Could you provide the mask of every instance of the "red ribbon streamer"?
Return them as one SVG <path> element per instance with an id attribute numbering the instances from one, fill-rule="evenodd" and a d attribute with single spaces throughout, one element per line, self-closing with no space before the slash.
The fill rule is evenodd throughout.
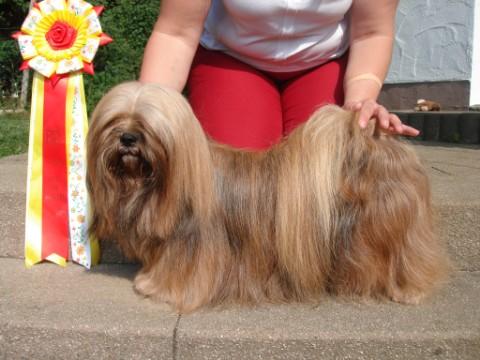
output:
<path id="1" fill-rule="evenodd" d="M 65 108 L 68 77 L 63 77 L 55 81 L 45 78 L 44 97 L 43 140 L 43 178 L 42 229 L 42 258 L 44 259 L 51 255 L 56 254 L 66 259 L 68 258 L 69 235 L 68 214 L 68 190 L 67 167 L 66 150 Z"/>

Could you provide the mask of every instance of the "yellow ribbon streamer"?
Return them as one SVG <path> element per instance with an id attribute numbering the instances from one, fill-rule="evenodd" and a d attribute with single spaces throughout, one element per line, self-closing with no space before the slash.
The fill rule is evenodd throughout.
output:
<path id="1" fill-rule="evenodd" d="M 43 77 L 35 72 L 32 87 L 32 99 L 30 124 L 28 164 L 27 187 L 26 224 L 25 259 L 25 263 L 28 268 L 41 261 L 42 253 L 42 178 L 43 164 L 42 160 L 43 152 L 43 122 L 44 92 L 44 82 Z"/>

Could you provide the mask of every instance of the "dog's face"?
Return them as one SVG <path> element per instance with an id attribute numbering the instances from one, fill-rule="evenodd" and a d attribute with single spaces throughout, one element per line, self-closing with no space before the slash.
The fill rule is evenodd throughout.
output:
<path id="1" fill-rule="evenodd" d="M 93 114 L 87 140 L 87 182 L 91 198 L 94 220 L 92 230 L 101 238 L 117 234 L 135 223 L 143 227 L 143 231 L 137 230 L 138 234 L 153 233 L 151 224 L 154 216 L 165 229 L 155 233 L 167 233 L 177 220 L 179 209 L 187 198 L 191 207 L 204 214 L 209 213 L 213 193 L 210 176 L 212 172 L 208 142 L 188 103 L 180 93 L 152 84 L 143 84 L 132 82 L 117 86 L 104 96 L 97 106 Z M 124 228 L 118 230 L 120 223 Z"/>
<path id="2" fill-rule="evenodd" d="M 145 188 L 150 182 L 151 186 L 164 178 L 167 167 L 167 157 L 163 139 L 161 127 L 154 123 L 156 119 L 147 118 L 141 114 L 130 111 L 127 105 L 132 103 L 132 99 L 123 99 L 121 92 L 117 91 L 112 97 L 108 95 L 97 107 L 92 120 L 87 140 L 88 154 L 88 175 L 89 183 L 104 184 L 104 191 L 119 191 L 123 197 L 141 187 Z M 95 190 L 92 185 L 91 190 Z"/>
<path id="3" fill-rule="evenodd" d="M 93 209 L 93 221 L 91 230 L 100 238 L 114 238 L 139 217 L 147 198 L 151 198 L 154 191 L 158 194 L 162 193 L 165 187 L 168 170 L 168 164 L 166 152 L 163 144 L 161 127 L 154 123 L 151 118 L 131 110 L 132 98 L 131 89 L 135 84 L 131 84 L 124 96 L 121 87 L 105 97 L 98 105 L 93 115 L 87 139 L 87 182 Z"/>
<path id="4" fill-rule="evenodd" d="M 136 180 L 145 179 L 151 177 L 153 173 L 152 165 L 158 157 L 154 150 L 154 145 L 155 141 L 145 129 L 144 120 L 140 119 L 124 118 L 115 118 L 101 130 L 100 138 L 102 138 L 98 154 L 103 160 L 105 166 L 105 170 L 112 176 L 120 180 Z"/>

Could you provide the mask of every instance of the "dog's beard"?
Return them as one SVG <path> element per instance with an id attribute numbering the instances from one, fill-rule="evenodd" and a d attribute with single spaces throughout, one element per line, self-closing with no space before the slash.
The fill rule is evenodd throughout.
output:
<path id="1" fill-rule="evenodd" d="M 121 145 L 117 148 L 118 158 L 114 167 L 117 172 L 119 177 L 125 176 L 135 178 L 143 178 L 148 175 L 151 171 L 151 167 L 148 161 L 144 159 L 140 150 L 137 146 L 132 147 L 128 147 Z"/>
<path id="2" fill-rule="evenodd" d="M 117 144 L 107 151 L 106 155 L 107 169 L 120 183 L 142 185 L 144 181 L 145 181 L 152 177 L 152 160 L 149 159 L 149 155 L 145 150 L 143 145 L 137 144 L 139 145 L 126 146 L 117 141 Z"/>
<path id="3" fill-rule="evenodd" d="M 158 143 L 157 139 L 153 139 L 143 127 L 129 127 L 119 124 L 114 128 L 104 132 L 107 133 L 103 142 L 99 147 L 100 154 L 98 155 L 102 158 L 103 168 L 98 174 L 107 177 L 120 188 L 122 197 L 132 196 L 137 190 L 151 187 L 154 183 L 158 186 L 158 182 L 162 177 L 162 170 L 160 164 L 165 157 L 165 152 L 162 146 Z"/>

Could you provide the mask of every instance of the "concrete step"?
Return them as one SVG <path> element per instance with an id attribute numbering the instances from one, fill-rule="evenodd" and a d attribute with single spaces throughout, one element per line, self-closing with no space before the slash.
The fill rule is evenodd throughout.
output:
<path id="1" fill-rule="evenodd" d="M 446 286 L 420 306 L 368 302 L 364 303 L 341 301 L 326 297 L 317 305 L 299 305 L 264 306 L 253 309 L 235 308 L 204 311 L 189 315 L 175 315 L 168 307 L 140 297 L 133 292 L 130 282 L 137 267 L 130 265 L 100 265 L 89 271 L 73 264 L 64 269 L 51 264 L 41 264 L 29 270 L 25 269 L 22 260 L 2 258 L 0 264 L 0 359 L 96 358 L 101 359 L 371 359 L 477 359 L 480 352 L 480 272 L 456 272 Z"/>
<path id="2" fill-rule="evenodd" d="M 447 144 L 415 142 L 414 146 L 427 169 L 431 179 L 435 209 L 437 214 L 438 234 L 448 245 L 453 260 L 458 270 L 480 271 L 480 146 L 476 145 L 465 146 Z M 26 177 L 26 155 L 19 155 L 0 159 L 0 257 L 22 258 L 24 243 L 25 185 Z M 102 262 L 107 263 L 121 263 L 125 261 L 112 244 L 103 244 L 103 251 Z"/>
<path id="3" fill-rule="evenodd" d="M 406 111 L 393 111 L 400 117 L 403 122 L 420 130 L 420 134 L 416 139 L 431 141 L 440 141 L 456 143 L 473 144 L 480 144 L 480 111 L 436 111 L 428 112 Z"/>

